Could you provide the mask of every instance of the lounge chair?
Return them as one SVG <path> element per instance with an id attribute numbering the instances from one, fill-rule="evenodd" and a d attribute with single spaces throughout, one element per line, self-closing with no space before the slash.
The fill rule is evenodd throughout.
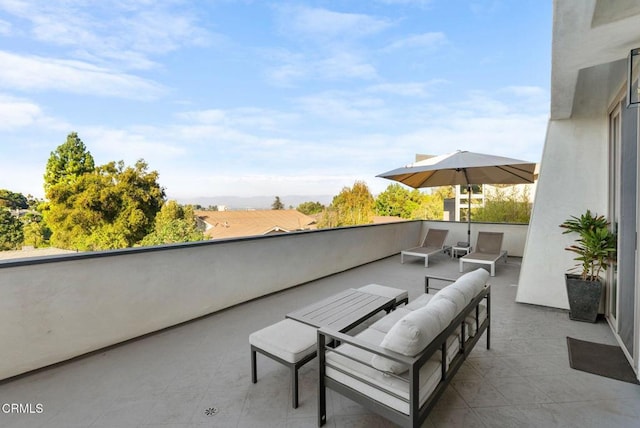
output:
<path id="1" fill-rule="evenodd" d="M 429 229 L 425 238 L 421 246 L 401 251 L 401 263 L 404 263 L 404 256 L 406 255 L 418 257 L 423 257 L 425 260 L 425 267 L 428 267 L 429 256 L 442 252 L 445 250 L 444 242 L 448 233 L 448 230 L 436 229 Z"/>
<path id="2" fill-rule="evenodd" d="M 506 264 L 507 260 L 507 250 L 502 250 L 503 232 L 478 232 L 478 235 L 476 245 L 472 252 L 460 258 L 460 272 L 463 272 L 463 264 L 468 263 L 485 264 L 490 265 L 490 275 L 495 276 L 495 263 L 503 257 Z"/>

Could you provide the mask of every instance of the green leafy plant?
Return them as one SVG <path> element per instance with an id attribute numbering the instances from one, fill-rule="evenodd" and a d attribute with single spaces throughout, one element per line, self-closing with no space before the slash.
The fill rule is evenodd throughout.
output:
<path id="1" fill-rule="evenodd" d="M 559 226 L 566 229 L 562 234 L 577 233 L 579 237 L 574 244 L 565 248 L 565 249 L 578 255 L 573 260 L 580 262 L 571 270 L 579 270 L 582 279 L 593 281 L 600 278 L 600 273 L 606 270 L 610 264 L 614 263 L 616 259 L 617 241 L 616 234 L 609 229 L 609 223 L 603 215 L 592 214 L 589 209 L 579 217 L 572 216 Z"/>

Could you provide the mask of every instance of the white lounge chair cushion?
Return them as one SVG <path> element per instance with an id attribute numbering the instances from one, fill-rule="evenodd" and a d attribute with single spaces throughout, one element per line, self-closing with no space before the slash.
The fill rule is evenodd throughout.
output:
<path id="1" fill-rule="evenodd" d="M 409 313 L 411 313 L 411 310 L 401 307 L 391 312 L 371 325 L 370 328 L 374 329 L 386 334 L 400 319 Z"/>
<path id="2" fill-rule="evenodd" d="M 308 325 L 289 319 L 285 319 L 281 321 L 252 333 L 249 337 L 250 344 L 268 353 L 276 356 L 288 362 L 293 363 L 297 362 L 316 351 L 317 329 Z"/>
<path id="3" fill-rule="evenodd" d="M 426 294 L 426 293 L 421 295 L 415 299 L 405 306 L 403 307 L 406 309 L 411 310 L 415 310 L 425 306 L 435 295 L 436 294 Z"/>
<path id="4" fill-rule="evenodd" d="M 396 303 L 408 298 L 408 291 L 400 289 L 377 284 L 368 284 L 357 289 L 361 291 L 380 296 L 391 298 L 395 298 Z"/>

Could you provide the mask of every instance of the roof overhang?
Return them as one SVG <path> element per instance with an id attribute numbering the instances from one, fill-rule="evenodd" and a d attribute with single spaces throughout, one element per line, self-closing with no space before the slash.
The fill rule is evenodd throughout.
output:
<path id="1" fill-rule="evenodd" d="M 626 79 L 626 59 L 631 49 L 640 47 L 640 3 L 636 0 L 554 0 L 551 93 L 551 119 L 565 119 L 575 116 L 587 116 L 600 113 L 608 108 L 610 94 L 616 91 Z"/>

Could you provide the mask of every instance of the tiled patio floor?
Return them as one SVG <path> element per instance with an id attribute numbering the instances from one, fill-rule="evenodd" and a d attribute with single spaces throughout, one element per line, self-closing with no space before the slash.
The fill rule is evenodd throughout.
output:
<path id="1" fill-rule="evenodd" d="M 426 271 L 420 259 L 400 265 L 398 255 L 245 304 L 175 328 L 65 364 L 0 384 L 0 403 L 42 403 L 44 412 L 37 414 L 0 414 L 0 427 L 118 427 L 316 427 L 317 360 L 302 368 L 300 376 L 300 408 L 291 409 L 289 372 L 282 366 L 258 355 L 258 384 L 250 383 L 248 335 L 253 331 L 282 319 L 285 313 L 346 288 L 359 286 L 373 282 L 408 289 L 411 300 L 421 294 L 425 272 L 445 276 L 458 276 L 457 263 L 444 256 L 434 258 Z M 487 351 L 482 339 L 423 426 L 430 427 L 637 427 L 640 423 L 640 386 L 612 380 L 571 369 L 567 361 L 566 336 L 604 343 L 616 344 L 605 321 L 593 324 L 570 321 L 566 312 L 514 303 L 520 259 L 510 258 L 509 264 L 497 266 L 497 276 L 492 279 L 492 349 Z M 385 427 L 391 424 L 338 394 L 328 393 L 328 427 Z M 218 412 L 210 416 L 207 410 L 213 408 Z"/>

